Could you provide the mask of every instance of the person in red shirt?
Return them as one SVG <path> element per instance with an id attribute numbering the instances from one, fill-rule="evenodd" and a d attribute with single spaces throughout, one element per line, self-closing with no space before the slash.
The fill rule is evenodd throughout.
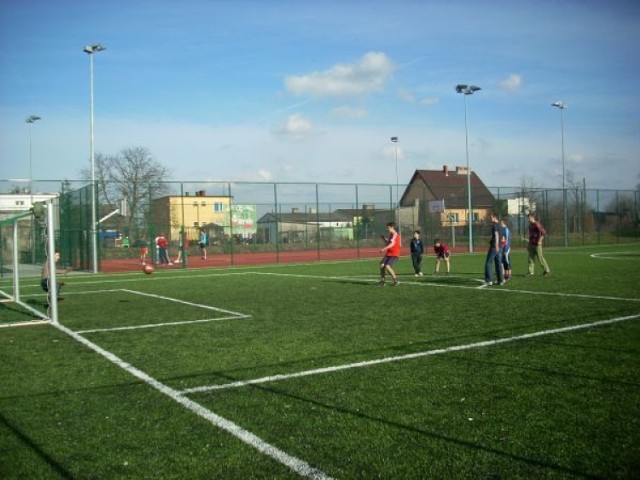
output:
<path id="1" fill-rule="evenodd" d="M 387 273 L 392 277 L 393 281 L 392 286 L 397 286 L 399 283 L 395 272 L 393 266 L 397 261 L 400 255 L 401 238 L 394 222 L 389 222 L 386 226 L 389 237 L 383 237 L 387 244 L 381 251 L 384 255 L 380 264 L 380 278 L 379 285 L 384 286 L 385 284 L 385 277 Z"/>
<path id="2" fill-rule="evenodd" d="M 545 276 L 550 274 L 551 272 L 547 263 L 543 255 L 542 244 L 546 232 L 542 225 L 536 221 L 534 213 L 528 214 L 529 228 L 528 260 L 528 271 L 527 276 L 533 276 L 534 274 L 535 260 L 537 259 L 543 269 L 543 275 Z"/>
<path id="3" fill-rule="evenodd" d="M 157 239 L 157 244 L 159 252 L 159 263 L 165 265 L 173 265 L 168 256 L 168 242 L 164 234 L 160 234 L 160 235 Z"/>
<path id="4" fill-rule="evenodd" d="M 435 275 L 439 273 L 440 266 L 440 262 L 443 261 L 446 263 L 447 273 L 448 275 L 450 272 L 450 252 L 449 247 L 441 242 L 437 237 L 434 241 L 434 252 L 436 256 Z"/>

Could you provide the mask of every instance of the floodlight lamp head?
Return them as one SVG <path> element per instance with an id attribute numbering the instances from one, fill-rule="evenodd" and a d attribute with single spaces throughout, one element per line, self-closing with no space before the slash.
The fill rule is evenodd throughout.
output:
<path id="1" fill-rule="evenodd" d="M 455 89 L 457 93 L 461 93 L 465 92 L 468 87 L 467 85 L 463 84 L 459 84 L 455 86 Z"/>
<path id="2" fill-rule="evenodd" d="M 396 142 L 398 142 L 398 137 L 394 136 L 393 138 L 392 136 L 390 140 L 395 143 Z"/>
<path id="3" fill-rule="evenodd" d="M 41 117 L 35 115 L 31 115 L 27 117 L 25 121 L 27 122 L 25 123 L 33 123 L 36 121 L 41 119 Z"/>
<path id="4" fill-rule="evenodd" d="M 88 54 L 92 54 L 96 52 L 102 51 L 106 49 L 107 48 L 100 44 L 96 44 L 94 45 L 88 45 L 84 47 L 83 51 Z"/>
<path id="5" fill-rule="evenodd" d="M 568 106 L 561 101 L 557 101 L 553 103 L 550 105 L 558 108 L 561 109 L 563 109 L 568 108 L 566 107 Z"/>
<path id="6" fill-rule="evenodd" d="M 466 94 L 471 94 L 477 91 L 481 90 L 481 88 L 477 86 L 473 85 L 472 85 L 468 87 L 468 93 Z"/>

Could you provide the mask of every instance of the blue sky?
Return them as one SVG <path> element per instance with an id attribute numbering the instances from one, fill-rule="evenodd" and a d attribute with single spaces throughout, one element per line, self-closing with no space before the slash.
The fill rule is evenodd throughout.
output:
<path id="1" fill-rule="evenodd" d="M 524 176 L 538 186 L 559 187 L 562 183 L 560 111 L 550 103 L 564 101 L 565 164 L 568 179 L 595 188 L 635 188 L 640 176 L 640 2 L 635 0 L 439 1 L 275 1 L 79 1 L 5 0 L 0 3 L 0 180 L 29 177 L 29 126 L 23 120 L 32 113 L 43 118 L 32 125 L 33 175 L 34 179 L 77 179 L 89 163 L 89 57 L 81 51 L 86 44 L 102 43 L 107 49 L 94 55 L 95 93 L 95 152 L 109 155 L 129 146 L 143 146 L 171 172 L 170 179 L 298 182 L 395 183 L 395 149 L 389 138 L 397 135 L 399 182 L 407 182 L 416 169 L 437 169 L 466 164 L 463 96 L 454 91 L 456 83 L 477 84 L 482 90 L 467 98 L 470 164 L 488 186 L 519 186 Z"/>

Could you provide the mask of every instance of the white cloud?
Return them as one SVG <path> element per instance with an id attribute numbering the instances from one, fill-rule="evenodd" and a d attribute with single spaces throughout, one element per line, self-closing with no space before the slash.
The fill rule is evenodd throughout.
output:
<path id="1" fill-rule="evenodd" d="M 396 68 L 389 58 L 382 52 L 367 52 L 358 62 L 351 64 L 338 64 L 323 72 L 314 72 L 307 75 L 285 77 L 285 86 L 287 90 L 296 95 L 307 95 L 323 97 L 335 97 L 361 95 L 381 90 L 385 82 Z"/>
<path id="2" fill-rule="evenodd" d="M 440 102 L 438 97 L 426 97 L 421 99 L 418 103 L 421 105 L 426 106 L 431 106 L 435 105 Z"/>
<path id="3" fill-rule="evenodd" d="M 500 83 L 502 89 L 510 92 L 514 92 L 520 90 L 523 82 L 523 78 L 521 74 L 512 74 Z"/>
<path id="4" fill-rule="evenodd" d="M 333 109 L 332 113 L 335 117 L 349 119 L 361 119 L 367 117 L 367 109 L 360 107 L 353 107 L 348 105 L 344 105 Z"/>
<path id="5" fill-rule="evenodd" d="M 258 177 L 260 181 L 272 181 L 273 177 L 272 173 L 269 171 L 264 169 L 260 169 L 258 172 Z"/>
<path id="6" fill-rule="evenodd" d="M 586 160 L 583 154 L 571 154 L 567 159 L 567 163 L 580 164 L 585 163 Z"/>
<path id="7" fill-rule="evenodd" d="M 313 129 L 312 121 L 301 114 L 293 114 L 288 116 L 286 120 L 282 123 L 276 131 L 281 134 L 296 137 L 302 137 L 311 133 Z"/>
<path id="8" fill-rule="evenodd" d="M 416 97 L 416 95 L 409 91 L 402 88 L 398 93 L 399 97 L 403 100 L 408 103 L 416 104 L 422 106 L 433 106 L 439 102 L 439 97 L 428 97 L 420 98 Z"/>

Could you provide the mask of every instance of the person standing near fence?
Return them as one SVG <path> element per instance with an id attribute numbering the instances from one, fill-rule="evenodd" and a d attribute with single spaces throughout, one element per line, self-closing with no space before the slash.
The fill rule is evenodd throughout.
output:
<path id="1" fill-rule="evenodd" d="M 157 240 L 158 249 L 159 257 L 159 263 L 165 265 L 173 265 L 168 256 L 168 241 L 164 234 L 160 234 Z"/>
<path id="2" fill-rule="evenodd" d="M 551 271 L 544 257 L 542 245 L 546 232 L 542 225 L 537 221 L 533 213 L 528 213 L 529 229 L 528 260 L 528 271 L 527 276 L 534 277 L 535 261 L 537 259 L 543 269 L 543 276 L 550 275 Z"/>
<path id="3" fill-rule="evenodd" d="M 507 219 L 505 218 L 500 221 L 500 223 L 502 230 L 501 248 L 503 271 L 504 269 L 504 280 L 506 281 L 511 278 L 511 264 L 510 259 L 511 237 L 511 232 L 507 224 Z"/>
<path id="4" fill-rule="evenodd" d="M 421 232 L 418 230 L 414 230 L 413 237 L 410 246 L 411 255 L 412 259 L 412 263 L 414 271 L 416 277 L 423 275 L 421 268 L 422 257 L 424 253 L 424 246 L 423 242 L 421 238 Z"/>
<path id="5" fill-rule="evenodd" d="M 148 254 L 148 243 L 146 237 L 146 235 L 144 235 L 138 240 L 139 249 L 140 261 L 142 266 L 146 266 L 146 258 Z"/>
<path id="6" fill-rule="evenodd" d="M 496 213 L 491 213 L 490 218 L 491 220 L 491 224 L 489 248 L 486 256 L 484 276 L 485 278 L 485 285 L 492 285 L 492 267 L 496 268 L 495 269 L 497 284 L 502 285 L 504 284 L 503 273 L 503 268 L 501 254 L 501 242 L 503 235 L 502 228 L 498 220 L 498 217 Z"/>
<path id="7" fill-rule="evenodd" d="M 385 286 L 385 277 L 388 272 L 392 276 L 394 288 L 399 283 L 395 272 L 393 266 L 397 261 L 400 255 L 401 238 L 394 222 L 389 222 L 386 226 L 389 237 L 384 237 L 387 244 L 381 251 L 384 255 L 380 264 L 380 277 L 379 286 Z"/>
<path id="8" fill-rule="evenodd" d="M 200 229 L 199 238 L 199 245 L 201 257 L 202 261 L 207 259 L 207 252 L 206 248 L 208 241 L 208 236 L 205 230 L 204 229 Z"/>
<path id="9" fill-rule="evenodd" d="M 184 230 L 181 230 L 179 240 L 178 251 L 178 255 L 176 261 L 177 265 L 178 264 L 184 261 L 185 265 L 187 261 L 187 253 L 189 245 L 189 240 L 187 234 Z M 182 255 L 184 250 L 184 256 Z"/>

